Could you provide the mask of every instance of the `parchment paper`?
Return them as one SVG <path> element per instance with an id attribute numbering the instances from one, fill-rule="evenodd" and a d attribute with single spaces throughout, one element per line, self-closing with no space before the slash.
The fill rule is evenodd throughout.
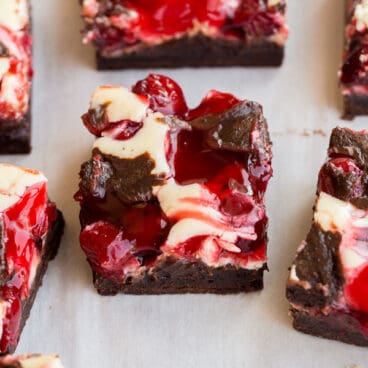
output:
<path id="1" fill-rule="evenodd" d="M 77 188 L 79 165 L 89 157 L 93 138 L 82 125 L 80 115 L 87 110 L 90 95 L 98 84 L 122 84 L 129 86 L 146 75 L 149 71 L 96 72 L 92 47 L 81 46 L 79 7 L 77 0 L 33 0 L 34 62 L 35 72 L 33 106 L 33 150 L 30 156 L 3 156 L 0 160 L 43 170 L 49 179 L 50 196 L 64 213 L 66 220 L 66 230 L 58 257 L 51 263 L 22 336 L 17 352 L 59 352 L 66 367 L 112 367 L 188 368 L 193 367 L 288 367 L 309 368 L 352 367 L 355 363 L 368 368 L 368 350 L 301 334 L 292 329 L 284 294 L 287 272 L 297 247 L 309 229 L 318 170 L 325 158 L 330 129 L 339 124 L 361 129 L 367 126 L 368 118 L 357 118 L 353 124 L 341 121 L 341 100 L 337 87 L 336 70 L 341 59 L 343 35 L 343 3 L 337 0 L 289 0 L 288 18 L 291 31 L 283 67 L 278 69 L 250 68 L 156 70 L 172 77 L 181 84 L 191 105 L 196 105 L 209 89 L 228 91 L 242 98 L 253 99 L 263 104 L 265 114 L 268 119 L 274 144 L 274 177 L 270 183 L 267 199 L 270 222 L 269 264 L 270 272 L 265 274 L 265 291 L 245 295 L 223 296 L 201 295 L 100 297 L 93 288 L 90 270 L 78 243 L 78 205 L 71 199 Z"/>

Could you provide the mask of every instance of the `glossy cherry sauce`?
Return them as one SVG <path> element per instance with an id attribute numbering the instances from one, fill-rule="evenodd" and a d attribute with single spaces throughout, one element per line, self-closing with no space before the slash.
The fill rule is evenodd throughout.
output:
<path id="1" fill-rule="evenodd" d="M 42 247 L 42 238 L 46 233 L 49 227 L 50 222 L 54 221 L 56 217 L 56 207 L 52 204 L 48 205 L 48 201 L 45 183 L 41 183 L 30 186 L 20 200 L 2 213 L 5 239 L 5 257 L 7 268 L 8 280 L 1 289 L 1 296 L 7 303 L 7 312 L 3 324 L 3 334 L 0 343 L 0 347 L 1 351 L 5 351 L 11 346 L 16 346 L 19 330 L 19 326 L 22 310 L 22 304 L 29 295 L 29 280 L 32 261 L 40 258 Z"/>

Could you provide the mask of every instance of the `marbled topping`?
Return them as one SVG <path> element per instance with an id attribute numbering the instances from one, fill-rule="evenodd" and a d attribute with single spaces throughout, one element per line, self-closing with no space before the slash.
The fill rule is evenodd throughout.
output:
<path id="1" fill-rule="evenodd" d="M 95 142 L 93 158 L 82 166 L 80 188 L 75 198 L 81 202 L 81 244 L 94 268 L 106 277 L 122 279 L 130 272 L 142 266 L 152 265 L 164 256 L 198 259 L 211 266 L 217 267 L 230 264 L 249 269 L 263 268 L 266 261 L 266 235 L 267 221 L 264 205 L 264 194 L 271 175 L 271 147 L 261 106 L 251 101 L 240 101 L 232 95 L 211 91 L 197 108 L 189 110 L 180 87 L 173 81 L 160 75 L 151 75 L 131 88 L 135 93 L 123 93 L 129 101 L 140 101 L 136 106 L 137 115 L 126 109 L 126 99 L 111 101 L 110 96 L 100 101 L 103 106 L 121 106 L 117 116 L 125 122 L 125 127 L 132 126 L 126 122 L 137 124 L 134 133 L 124 134 L 120 123 L 110 119 L 108 110 L 100 114 L 103 124 L 93 115 L 84 116 L 84 124 L 99 137 Z M 106 135 L 115 128 L 121 132 L 117 136 Z M 130 120 L 127 115 L 135 117 L 136 121 Z"/>
<path id="2" fill-rule="evenodd" d="M 37 171 L 22 168 L 11 165 L 0 164 L 0 290 L 0 309 L 1 323 L 0 352 L 5 352 L 11 347 L 16 346 L 19 332 L 19 325 L 22 312 L 22 302 L 28 297 L 43 251 L 45 237 L 50 225 L 56 218 L 56 209 L 54 204 L 48 201 L 46 185 L 47 181 L 43 174 Z"/>
<path id="3" fill-rule="evenodd" d="M 31 38 L 29 32 L 29 16 L 28 11 L 29 5 L 28 0 L 8 1 L 10 0 L 0 0 L 0 120 L 20 120 L 27 113 L 29 106 L 29 98 L 32 74 L 31 57 Z"/>
<path id="4" fill-rule="evenodd" d="M 207 0 L 203 1 L 187 0 L 183 1 L 173 0 L 168 1 L 154 0 L 148 2 L 143 0 L 111 0 L 107 1 L 83 0 L 82 15 L 86 22 L 86 28 L 84 42 L 92 42 L 105 54 L 115 55 L 123 51 L 141 44 L 158 44 L 171 39 L 189 35 L 203 34 L 210 37 L 223 37 L 231 39 L 243 39 L 247 41 L 262 37 L 271 38 L 278 42 L 284 43 L 288 34 L 284 16 L 286 3 L 282 0 L 215 0 Z"/>

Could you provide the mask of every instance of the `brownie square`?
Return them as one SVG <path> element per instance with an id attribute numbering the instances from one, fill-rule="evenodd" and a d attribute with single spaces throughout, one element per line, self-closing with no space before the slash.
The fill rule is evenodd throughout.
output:
<path id="1" fill-rule="evenodd" d="M 134 294 L 190 293 L 230 293 L 260 290 L 263 286 L 263 272 L 267 267 L 266 250 L 268 221 L 265 212 L 264 197 L 268 182 L 272 175 L 271 161 L 272 155 L 266 120 L 259 104 L 216 91 L 210 91 L 197 108 L 189 109 L 179 86 L 172 80 L 161 75 L 151 75 L 135 85 L 131 91 L 119 86 L 100 86 L 93 94 L 89 111 L 83 117 L 84 124 L 97 138 L 93 147 L 92 158 L 83 164 L 80 173 L 79 191 L 74 196 L 81 204 L 80 219 L 82 228 L 80 242 L 93 271 L 94 284 L 100 294 L 111 295 L 120 292 Z"/>

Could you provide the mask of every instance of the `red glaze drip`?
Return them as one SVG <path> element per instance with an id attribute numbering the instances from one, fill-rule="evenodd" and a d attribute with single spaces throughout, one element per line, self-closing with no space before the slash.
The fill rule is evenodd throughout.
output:
<path id="1" fill-rule="evenodd" d="M 26 192 L 19 201 L 2 213 L 4 228 L 7 270 L 9 279 L 1 290 L 1 296 L 5 299 L 8 304 L 6 316 L 3 322 L 3 333 L 0 344 L 1 351 L 4 352 L 11 346 L 15 347 L 17 343 L 21 313 L 21 305 L 25 298 L 29 297 L 29 280 L 32 262 L 34 260 L 41 256 L 42 238 L 46 233 L 49 227 L 50 222 L 56 218 L 56 207 L 52 204 L 48 206 L 48 201 L 46 189 L 46 185 L 43 181 L 28 188 Z"/>

